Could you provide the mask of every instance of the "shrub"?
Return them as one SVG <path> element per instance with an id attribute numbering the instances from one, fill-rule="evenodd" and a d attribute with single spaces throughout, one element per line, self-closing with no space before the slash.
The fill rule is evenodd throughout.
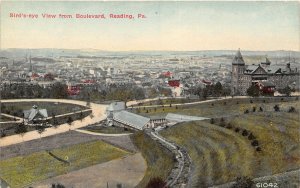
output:
<path id="1" fill-rule="evenodd" d="M 146 113 L 149 113 L 148 109 L 147 108 Z"/>
<path id="2" fill-rule="evenodd" d="M 264 99 L 263 102 L 264 103 L 267 101 Z"/>
<path id="3" fill-rule="evenodd" d="M 253 103 L 252 99 L 251 101 L 250 99 L 250 103 Z"/>
<path id="4" fill-rule="evenodd" d="M 242 133 L 242 136 L 247 136 L 248 135 L 248 131 L 244 129 Z"/>
<path id="5" fill-rule="evenodd" d="M 228 103 L 224 102 L 224 106 L 225 105 Z"/>
<path id="6" fill-rule="evenodd" d="M 146 188 L 164 188 L 166 187 L 166 183 L 161 179 L 163 178 L 157 177 L 153 178 L 152 177 L 146 186 Z"/>
<path id="7" fill-rule="evenodd" d="M 251 132 L 248 137 L 249 140 L 252 140 L 256 138 Z"/>
<path id="8" fill-rule="evenodd" d="M 252 146 L 258 146 L 259 144 L 257 140 L 253 140 L 251 143 Z"/>
<path id="9" fill-rule="evenodd" d="M 288 111 L 289 113 L 296 112 L 295 108 L 294 107 L 290 107 L 290 109 Z"/>
<path id="10" fill-rule="evenodd" d="M 249 112 L 248 108 L 247 110 L 244 111 L 244 114 L 248 114 Z"/>
<path id="11" fill-rule="evenodd" d="M 178 109 L 178 105 L 177 104 L 175 108 Z"/>
<path id="12" fill-rule="evenodd" d="M 252 108 L 252 112 L 255 112 L 256 111 L 256 107 L 255 106 Z"/>
<path id="13" fill-rule="evenodd" d="M 1 132 L 1 137 L 5 137 L 6 135 L 5 131 L 3 129 Z"/>
<path id="14" fill-rule="evenodd" d="M 232 127 L 232 126 L 229 122 L 226 127 L 226 128 L 231 129 Z"/>
<path id="15" fill-rule="evenodd" d="M 235 132 L 239 132 L 241 130 L 239 128 L 235 128 Z"/>
<path id="16" fill-rule="evenodd" d="M 232 186 L 232 188 L 252 188 L 254 184 L 254 183 L 250 178 L 246 177 L 237 177 L 236 181 Z"/>
<path id="17" fill-rule="evenodd" d="M 263 112 L 263 108 L 261 106 L 259 109 L 260 112 Z"/>
<path id="18" fill-rule="evenodd" d="M 172 104 L 170 104 L 169 107 L 172 107 Z"/>
<path id="19" fill-rule="evenodd" d="M 256 147 L 256 151 L 260 152 L 261 151 L 262 151 L 260 147 Z"/>
<path id="20" fill-rule="evenodd" d="M 215 122 L 214 118 L 211 118 L 210 121 L 211 124 L 214 124 Z"/>
<path id="21" fill-rule="evenodd" d="M 238 100 L 236 103 L 237 104 L 239 104 Z"/>
<path id="22" fill-rule="evenodd" d="M 220 119 L 220 126 L 225 127 L 225 121 L 223 117 Z"/>
<path id="23" fill-rule="evenodd" d="M 277 105 L 274 106 L 274 111 L 277 112 L 281 111 L 280 110 L 279 106 Z"/>
<path id="24" fill-rule="evenodd" d="M 214 103 L 211 103 L 211 106 L 214 106 Z"/>

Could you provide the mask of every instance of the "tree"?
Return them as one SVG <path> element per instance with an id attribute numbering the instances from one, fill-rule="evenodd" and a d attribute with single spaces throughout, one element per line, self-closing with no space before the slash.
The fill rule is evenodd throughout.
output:
<path id="1" fill-rule="evenodd" d="M 54 84 L 51 89 L 50 92 L 50 97 L 55 98 L 67 98 L 68 95 L 67 90 L 67 86 L 64 84 L 57 82 L 59 83 Z"/>
<path id="2" fill-rule="evenodd" d="M 151 178 L 147 185 L 146 184 L 146 188 L 165 188 L 166 186 L 166 182 L 163 181 L 162 178 L 156 177 L 155 178 Z"/>
<path id="3" fill-rule="evenodd" d="M 22 123 L 18 125 L 17 126 L 15 130 L 15 133 L 20 135 L 22 138 L 23 141 L 23 138 L 26 132 L 28 131 L 26 126 Z"/>
<path id="4" fill-rule="evenodd" d="M 58 122 L 54 113 L 52 113 L 52 124 L 54 128 L 57 128 L 59 124 L 58 123 Z"/>
<path id="5" fill-rule="evenodd" d="M 280 111 L 280 107 L 277 105 L 276 105 L 273 107 L 275 112 L 279 112 Z"/>
<path id="6" fill-rule="evenodd" d="M 223 92 L 223 88 L 221 83 L 219 82 L 218 82 L 214 85 L 213 90 L 215 91 L 213 91 L 216 96 L 221 96 L 222 92 Z"/>
<path id="7" fill-rule="evenodd" d="M 247 95 L 253 97 L 258 97 L 260 93 L 259 88 L 257 86 L 253 85 L 251 85 L 247 90 Z"/>
<path id="8" fill-rule="evenodd" d="M 288 86 L 286 86 L 286 87 L 278 91 L 281 93 L 287 95 L 285 96 L 290 96 L 292 91 L 292 89 Z"/>
<path id="9" fill-rule="evenodd" d="M 45 133 L 45 127 L 43 126 L 37 126 L 36 129 L 39 134 L 40 134 L 40 139 L 42 134 L 44 131 Z"/>
<path id="10" fill-rule="evenodd" d="M 74 119 L 70 116 L 68 116 L 67 122 L 71 127 L 73 120 Z"/>

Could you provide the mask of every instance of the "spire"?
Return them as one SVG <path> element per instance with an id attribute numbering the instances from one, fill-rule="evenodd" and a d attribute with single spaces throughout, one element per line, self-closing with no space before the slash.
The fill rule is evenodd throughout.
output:
<path id="1" fill-rule="evenodd" d="M 270 65 L 271 63 L 271 62 L 266 56 L 266 65 Z"/>
<path id="2" fill-rule="evenodd" d="M 245 63 L 243 59 L 242 55 L 240 51 L 240 48 L 239 48 L 233 60 L 232 64 L 241 65 L 245 65 Z"/>
<path id="3" fill-rule="evenodd" d="M 31 55 L 30 53 L 29 61 L 30 65 L 29 66 L 29 72 L 32 72 L 32 64 L 31 59 Z"/>

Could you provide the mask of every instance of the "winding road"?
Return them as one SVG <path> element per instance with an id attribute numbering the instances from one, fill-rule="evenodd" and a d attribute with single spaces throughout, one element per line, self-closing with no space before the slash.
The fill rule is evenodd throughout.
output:
<path id="1" fill-rule="evenodd" d="M 21 142 L 33 140 L 61 133 L 69 131 L 71 129 L 76 129 L 84 127 L 101 121 L 105 119 L 106 117 L 105 112 L 107 105 L 98 104 L 94 103 L 90 103 L 90 109 L 91 107 L 93 117 L 89 116 L 86 117 L 81 120 L 77 120 L 73 122 L 71 127 L 68 123 L 62 124 L 56 128 L 50 127 L 52 128 L 47 128 L 41 135 L 36 131 L 32 131 L 28 132 L 22 137 L 19 135 L 14 135 L 5 137 L 0 139 L 0 147 L 21 143 Z M 86 102 L 84 101 L 73 100 L 61 99 L 12 99 L 8 100 L 1 100 L 2 103 L 9 102 L 53 102 L 66 103 L 84 106 L 86 106 Z"/>

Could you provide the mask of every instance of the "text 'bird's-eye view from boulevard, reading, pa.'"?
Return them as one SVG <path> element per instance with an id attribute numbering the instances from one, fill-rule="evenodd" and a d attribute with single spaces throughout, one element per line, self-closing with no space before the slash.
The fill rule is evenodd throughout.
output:
<path id="1" fill-rule="evenodd" d="M 103 1 L 5 1 L 1 2 L 0 33 L 0 188 L 209 188 L 298 188 L 300 184 L 300 140 L 299 136 L 300 86 L 299 82 L 300 56 L 300 3 L 296 1 L 252 1 L 214 1 L 133 2 Z"/>

